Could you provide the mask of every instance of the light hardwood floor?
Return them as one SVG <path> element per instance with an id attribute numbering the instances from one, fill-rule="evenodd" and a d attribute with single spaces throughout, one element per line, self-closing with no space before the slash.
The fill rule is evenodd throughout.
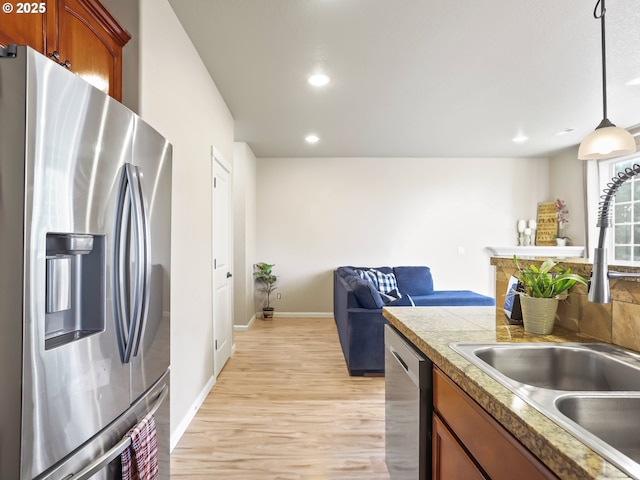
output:
<path id="1" fill-rule="evenodd" d="M 171 478 L 180 480 L 211 479 L 238 480 L 390 480 L 384 461 L 384 377 L 350 377 L 347 372 L 334 321 L 330 319 L 294 319 L 276 318 L 272 320 L 258 319 L 248 332 L 235 332 L 236 352 L 221 372 L 214 387 L 171 456 Z"/>

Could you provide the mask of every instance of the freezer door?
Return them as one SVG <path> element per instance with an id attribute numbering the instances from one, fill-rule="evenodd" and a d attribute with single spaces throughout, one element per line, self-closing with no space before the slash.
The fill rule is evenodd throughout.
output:
<path id="1" fill-rule="evenodd" d="M 147 230 L 148 263 L 146 272 L 148 279 L 143 297 L 144 304 L 141 334 L 133 350 L 131 359 L 132 401 L 136 399 L 155 383 L 169 366 L 170 362 L 170 253 L 171 221 L 171 145 L 156 131 L 140 119 L 136 119 L 133 140 L 133 162 L 139 170 L 140 189 Z"/>
<path id="2" fill-rule="evenodd" d="M 131 156 L 131 143 L 134 121 L 129 111 L 70 72 L 28 48 L 27 125 L 26 154 L 24 160 L 26 189 L 25 210 L 24 350 L 21 456 L 21 478 L 35 478 L 107 426 L 130 407 L 130 366 L 122 363 L 117 347 L 111 300 L 111 240 L 115 212 L 116 178 L 121 164 Z"/>
<path id="3" fill-rule="evenodd" d="M 169 447 L 169 403 L 170 373 L 166 372 L 153 387 L 110 425 L 72 454 L 39 476 L 34 480 L 121 480 L 122 473 L 120 457 L 124 449 L 130 445 L 130 441 L 126 433 L 150 412 L 156 420 L 156 428 L 158 448 L 158 454 L 159 480 L 169 480 L 170 476 Z"/>

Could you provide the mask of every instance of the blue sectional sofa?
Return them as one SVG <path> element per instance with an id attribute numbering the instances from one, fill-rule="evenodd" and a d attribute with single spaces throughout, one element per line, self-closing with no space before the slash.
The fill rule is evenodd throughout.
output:
<path id="1" fill-rule="evenodd" d="M 434 290 L 433 280 L 429 267 L 421 266 L 375 267 L 377 268 L 343 266 L 334 270 L 334 315 L 343 352 L 350 375 L 359 375 L 384 372 L 384 337 L 383 328 L 387 321 L 382 315 L 382 307 L 389 306 L 491 306 L 496 304 L 493 298 L 467 290 Z M 376 275 L 380 282 L 376 283 Z"/>

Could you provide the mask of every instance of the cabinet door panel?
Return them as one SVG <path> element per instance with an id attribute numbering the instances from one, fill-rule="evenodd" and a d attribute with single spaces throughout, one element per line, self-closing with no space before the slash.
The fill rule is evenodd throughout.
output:
<path id="1" fill-rule="evenodd" d="M 20 14 L 15 12 L 6 14 L 2 13 L 3 22 L 0 28 L 0 45 L 4 47 L 10 44 L 27 45 L 43 53 L 45 52 L 45 44 L 47 27 L 46 14 L 42 13 L 34 14 Z"/>
<path id="2" fill-rule="evenodd" d="M 71 64 L 71 70 L 99 89 L 119 100 L 121 99 L 122 57 L 122 48 L 129 39 L 128 33 L 121 28 L 99 2 L 95 0 L 58 0 L 58 46 L 62 62 L 68 60 Z"/>
<path id="3" fill-rule="evenodd" d="M 450 480 L 454 479 L 475 480 L 487 480 L 487 479 L 437 415 L 433 415 L 433 480 Z"/>
<path id="4" fill-rule="evenodd" d="M 529 480 L 557 480 L 557 476 L 526 448 L 519 441 L 441 371 L 434 367 L 434 408 L 471 455 L 492 480 L 511 480 L 515 478 L 525 478 Z"/>

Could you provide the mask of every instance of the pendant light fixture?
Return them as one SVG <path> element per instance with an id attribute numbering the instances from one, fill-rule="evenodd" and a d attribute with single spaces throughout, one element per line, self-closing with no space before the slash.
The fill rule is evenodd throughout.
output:
<path id="1" fill-rule="evenodd" d="M 606 159 L 633 153 L 636 151 L 636 145 L 633 136 L 626 130 L 615 126 L 607 117 L 606 68 L 605 20 L 605 0 L 598 0 L 595 7 L 593 14 L 596 19 L 600 19 L 601 25 L 602 67 L 602 87 L 603 109 L 603 118 L 601 122 L 592 133 L 585 138 L 580 145 L 578 153 L 578 158 L 582 160 L 601 159 Z M 598 6 L 600 6 L 600 12 L 598 15 Z"/>

